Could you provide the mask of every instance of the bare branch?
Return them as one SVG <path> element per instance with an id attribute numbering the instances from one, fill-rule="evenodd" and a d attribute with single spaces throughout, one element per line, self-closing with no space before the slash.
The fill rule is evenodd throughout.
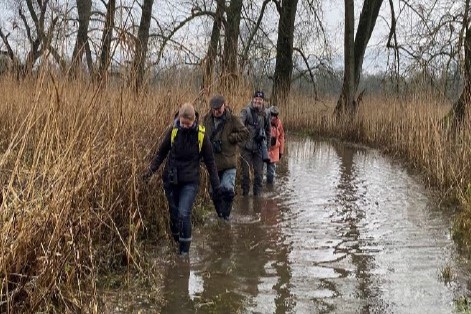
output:
<path id="1" fill-rule="evenodd" d="M 178 31 L 188 23 L 194 19 L 201 16 L 214 16 L 214 12 L 208 11 L 194 11 L 191 15 L 186 18 L 179 23 L 172 29 L 168 35 L 149 35 L 149 37 L 160 37 L 164 40 L 163 41 L 157 54 L 157 60 L 154 64 L 158 64 L 162 58 L 163 52 L 167 44 Z"/>
<path id="2" fill-rule="evenodd" d="M 10 44 L 8 40 L 8 38 L 10 34 L 5 35 L 0 27 L 0 36 L 2 39 L 7 49 L 8 55 L 13 62 L 14 60 L 15 62 L 16 58 Z"/>
<path id="3" fill-rule="evenodd" d="M 315 80 L 314 75 L 309 64 L 308 58 L 305 55 L 302 50 L 297 47 L 293 47 L 293 50 L 299 53 L 301 56 L 306 66 L 306 70 L 309 74 L 309 76 L 314 87 L 315 93 L 315 97 L 317 101 L 318 94 L 317 93 Z"/>
<path id="4" fill-rule="evenodd" d="M 251 46 L 251 44 L 255 35 L 260 27 L 261 22 L 263 18 L 264 14 L 267 4 L 271 1 L 276 2 L 272 0 L 264 0 L 261 8 L 260 13 L 254 27 L 251 32 L 247 41 L 245 45 L 244 51 L 243 51 L 241 59 L 242 60 L 242 64 L 244 64 L 247 59 L 248 53 Z"/>

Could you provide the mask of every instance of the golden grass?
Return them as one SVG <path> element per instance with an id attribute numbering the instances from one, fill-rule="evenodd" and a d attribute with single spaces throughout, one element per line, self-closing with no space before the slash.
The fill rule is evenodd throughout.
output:
<path id="1" fill-rule="evenodd" d="M 157 145 L 161 131 L 168 125 L 181 99 L 194 96 L 181 89 L 136 95 L 126 90 L 108 90 L 90 84 L 61 82 L 49 77 L 42 77 L 32 82 L 1 81 L 0 86 L 5 92 L 0 95 L 0 119 L 1 133 L 0 178 L 2 185 L 0 261 L 2 280 L 1 311 L 20 309 L 36 310 L 55 305 L 74 311 L 85 306 L 96 304 L 96 291 L 92 289 L 99 271 L 110 267 L 132 264 L 139 270 L 139 253 L 136 249 L 136 243 L 143 234 L 155 239 L 164 233 L 166 228 L 165 203 L 158 180 L 152 180 L 149 186 L 142 186 L 139 179 Z"/>
<path id="2" fill-rule="evenodd" d="M 33 80 L 20 82 L 6 78 L 0 80 L 0 177 L 2 195 L 0 209 L 0 266 L 1 282 L 0 311 L 25 311 L 96 312 L 98 308 L 97 277 L 105 270 L 125 267 L 139 271 L 145 267 L 139 244 L 143 238 L 154 241 L 166 234 L 167 222 L 166 205 L 158 174 L 145 186 L 139 179 L 157 146 L 162 132 L 169 123 L 181 103 L 198 99 L 198 91 L 180 82 L 138 94 L 124 88 L 107 88 L 84 82 L 69 82 L 46 73 Z M 288 104 L 280 106 L 285 127 L 290 130 L 307 130 L 311 133 L 357 141 L 384 148 L 390 152 L 406 158 L 420 168 L 431 182 L 465 203 L 470 201 L 470 122 L 468 117 L 464 130 L 452 137 L 442 130 L 440 122 L 450 106 L 419 98 L 405 103 L 384 99 L 366 99 L 353 122 L 337 123 L 332 115 L 334 101 L 319 103 L 307 98 L 293 96 Z M 230 105 L 237 114 L 250 99 L 251 89 L 245 86 L 226 94 Z M 458 220 L 458 225 L 469 229 L 469 210 Z M 204 115 L 207 107 L 204 99 L 196 101 L 196 108 Z"/>

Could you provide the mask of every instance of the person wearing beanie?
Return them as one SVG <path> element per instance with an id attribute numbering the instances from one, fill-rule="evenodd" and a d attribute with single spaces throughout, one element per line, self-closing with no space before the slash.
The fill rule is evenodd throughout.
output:
<path id="1" fill-rule="evenodd" d="M 179 253 L 183 256 L 188 255 L 192 237 L 192 225 L 191 221 L 192 209 L 199 188 L 200 176 L 200 161 L 202 157 L 208 172 L 212 188 L 216 194 L 220 193 L 220 182 L 215 162 L 211 143 L 203 125 L 198 124 L 198 115 L 192 104 L 186 103 L 181 106 L 172 126 L 167 129 L 156 153 L 147 171 L 142 177 L 146 183 L 155 171 L 156 172 L 165 159 L 167 160 L 162 176 L 163 185 L 168 204 L 170 215 L 170 227 L 174 241 L 179 242 Z"/>
<path id="2" fill-rule="evenodd" d="M 247 139 L 250 133 L 237 116 L 233 115 L 231 110 L 227 106 L 225 98 L 221 95 L 215 95 L 210 100 L 210 109 L 203 119 L 203 123 L 212 145 L 216 164 L 221 185 L 221 190 L 219 194 L 212 194 L 213 201 L 218 217 L 228 220 L 231 213 L 233 200 L 235 193 L 236 170 L 237 162 L 238 144 Z"/>
<path id="3" fill-rule="evenodd" d="M 270 141 L 271 129 L 270 122 L 264 110 L 264 102 L 265 96 L 263 91 L 255 91 L 253 95 L 251 103 L 249 104 L 241 111 L 240 118 L 249 131 L 249 136 L 247 140 L 241 143 L 241 157 L 242 179 L 242 191 L 243 195 L 248 195 L 250 188 L 250 172 L 253 168 L 253 195 L 256 196 L 261 192 L 263 177 L 263 163 L 269 161 L 267 145 Z"/>

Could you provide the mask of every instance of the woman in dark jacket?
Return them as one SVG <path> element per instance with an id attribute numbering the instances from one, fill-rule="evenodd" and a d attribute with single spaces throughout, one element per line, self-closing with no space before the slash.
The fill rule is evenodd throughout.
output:
<path id="1" fill-rule="evenodd" d="M 200 175 L 199 164 L 202 157 L 208 171 L 213 190 L 219 193 L 220 183 L 215 162 L 211 144 L 203 126 L 198 124 L 197 114 L 191 104 L 187 103 L 182 105 L 173 126 L 168 129 L 150 165 L 149 169 L 144 176 L 146 180 L 157 170 L 168 155 L 162 178 L 170 213 L 170 226 L 173 238 L 179 242 L 179 253 L 187 256 L 191 242 L 191 212 L 199 187 Z"/>

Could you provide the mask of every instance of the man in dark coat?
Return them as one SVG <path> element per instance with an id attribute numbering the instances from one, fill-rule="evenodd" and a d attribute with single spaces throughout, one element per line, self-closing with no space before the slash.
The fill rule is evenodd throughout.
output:
<path id="1" fill-rule="evenodd" d="M 253 191 L 253 195 L 256 196 L 261 192 L 263 176 L 263 162 L 268 162 L 269 160 L 267 149 L 267 145 L 270 141 L 271 128 L 269 120 L 264 109 L 264 93 L 261 91 L 256 91 L 253 95 L 251 103 L 241 111 L 240 118 L 249 131 L 249 138 L 245 141 L 241 143 L 241 156 L 242 178 L 242 187 L 243 195 L 248 195 L 250 188 L 250 168 L 253 168 L 254 176 Z"/>

